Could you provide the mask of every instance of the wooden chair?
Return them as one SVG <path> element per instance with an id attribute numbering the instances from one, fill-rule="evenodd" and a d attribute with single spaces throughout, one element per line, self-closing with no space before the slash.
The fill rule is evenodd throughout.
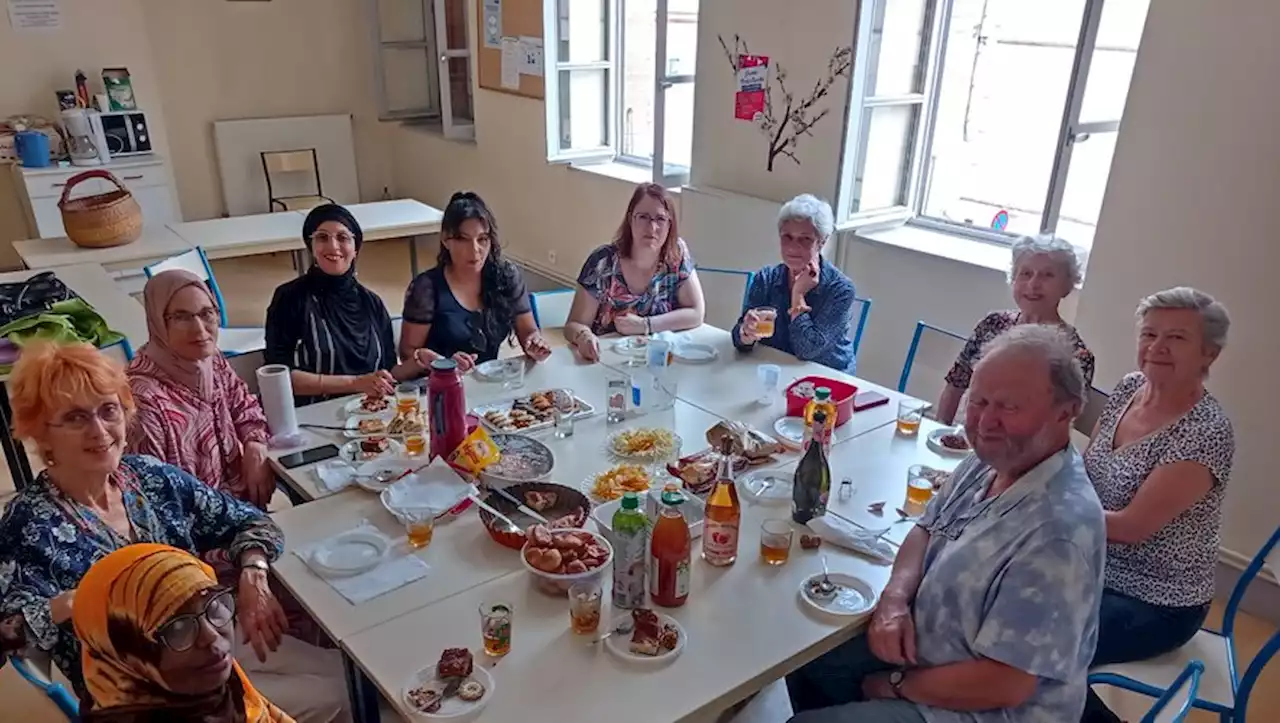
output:
<path id="1" fill-rule="evenodd" d="M 323 194 L 316 149 L 310 148 L 287 151 L 265 151 L 260 153 L 267 188 L 270 211 L 283 211 L 294 210 L 305 211 L 325 203 L 333 203 L 333 200 Z M 284 179 L 298 179 L 288 184 L 292 189 L 303 185 L 309 176 L 315 191 L 296 195 L 277 195 L 277 184 Z"/>

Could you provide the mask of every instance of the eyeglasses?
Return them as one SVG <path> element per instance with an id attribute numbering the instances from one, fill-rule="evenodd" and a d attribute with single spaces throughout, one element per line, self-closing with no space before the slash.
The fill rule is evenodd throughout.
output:
<path id="1" fill-rule="evenodd" d="M 313 234 L 311 238 L 312 242 L 327 243 L 331 241 L 335 241 L 340 245 L 354 244 L 354 238 L 351 234 L 345 233 L 332 234 L 321 231 Z"/>
<path id="2" fill-rule="evenodd" d="M 48 423 L 50 427 L 68 429 L 74 431 L 82 431 L 88 428 L 94 417 L 100 420 L 105 424 L 116 424 L 124 419 L 124 408 L 117 402 L 107 402 L 95 410 L 76 409 L 65 414 L 60 421 Z"/>
<path id="3" fill-rule="evenodd" d="M 201 619 L 205 620 L 215 629 L 221 630 L 231 623 L 235 615 L 235 598 L 231 590 L 222 589 L 207 602 L 202 613 L 179 615 L 172 618 L 158 629 L 155 635 L 157 640 L 174 652 L 185 652 L 194 646 L 199 636 Z"/>
<path id="4" fill-rule="evenodd" d="M 215 326 L 220 320 L 219 308 L 215 307 L 208 307 L 197 312 L 176 312 L 165 315 L 165 319 L 170 322 L 181 325 L 188 326 L 193 325 L 197 320 L 205 326 L 210 327 Z"/>
<path id="5" fill-rule="evenodd" d="M 633 214 L 633 218 L 638 222 L 651 225 L 655 224 L 660 227 L 664 227 L 670 224 L 670 218 L 664 215 L 653 215 L 641 212 Z"/>

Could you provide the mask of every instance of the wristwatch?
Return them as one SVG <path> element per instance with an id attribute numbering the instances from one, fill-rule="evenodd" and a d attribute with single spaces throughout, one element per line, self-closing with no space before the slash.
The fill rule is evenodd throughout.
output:
<path id="1" fill-rule="evenodd" d="M 902 687 L 905 681 L 906 672 L 902 670 L 895 670 L 890 673 L 889 678 L 889 682 L 892 690 L 896 698 L 901 699 L 905 699 L 905 695 L 903 694 Z"/>
<path id="2" fill-rule="evenodd" d="M 252 568 L 260 570 L 264 572 L 270 572 L 269 564 L 264 560 L 260 558 L 256 558 L 240 565 L 241 571 Z"/>

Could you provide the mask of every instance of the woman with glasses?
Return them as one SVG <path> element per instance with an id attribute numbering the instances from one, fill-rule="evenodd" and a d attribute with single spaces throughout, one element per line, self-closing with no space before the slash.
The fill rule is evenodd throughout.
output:
<path id="1" fill-rule="evenodd" d="M 810 194 L 803 194 L 784 204 L 780 210 L 777 223 L 782 263 L 756 271 L 748 290 L 746 308 L 732 331 L 734 344 L 740 351 L 751 351 L 759 342 L 807 361 L 813 361 L 853 375 L 856 366 L 852 338 L 849 333 L 855 290 L 853 282 L 822 256 L 822 250 L 835 229 L 833 213 L 828 203 Z"/>
<path id="2" fill-rule="evenodd" d="M 282 723 L 294 720 L 257 691 L 233 657 L 236 601 L 233 591 L 219 586 L 213 571 L 190 554 L 166 545 L 137 543 L 111 553 L 94 564 L 79 583 L 72 620 L 85 652 L 82 669 L 90 696 L 80 718 L 87 723 L 143 723 L 149 721 L 172 721 L 176 723 Z"/>
<path id="3" fill-rule="evenodd" d="M 334 397 L 360 393 L 373 396 L 391 395 L 396 381 L 418 376 L 424 368 L 411 360 L 398 365 L 391 319 L 381 298 L 356 280 L 356 262 L 363 240 L 361 227 L 347 208 L 334 204 L 325 204 L 312 209 L 303 223 L 303 236 L 314 262 L 306 274 L 277 287 L 266 314 L 264 361 L 268 364 L 280 364 L 293 368 L 292 384 L 298 406 Z"/>
<path id="4" fill-rule="evenodd" d="M 477 364 L 497 358 L 502 342 L 514 334 L 525 354 L 538 362 L 550 356 L 550 349 L 535 324 L 521 271 L 503 256 L 495 219 L 483 200 L 473 192 L 454 193 L 443 213 L 438 265 L 416 276 L 406 292 L 399 352 L 401 357 L 425 366 L 440 358 L 453 358 L 464 373 Z"/>
<path id="5" fill-rule="evenodd" d="M 268 432 L 264 413 L 258 401 L 218 349 L 219 309 L 206 284 L 197 276 L 181 269 L 159 273 L 147 282 L 144 293 L 149 339 L 126 371 L 138 410 L 127 435 L 129 453 L 150 455 L 181 468 L 207 484 L 266 510 L 276 485 L 267 457 Z"/>
<path id="6" fill-rule="evenodd" d="M 34 445 L 46 469 L 10 501 L 0 522 L 0 655 L 33 647 L 48 652 L 84 702 L 89 695 L 81 674 L 81 647 L 69 624 L 81 579 L 94 563 L 111 552 L 138 543 L 164 543 L 201 556 L 218 550 L 234 565 L 226 580 L 234 586 L 241 629 L 254 652 L 246 656 L 247 671 L 292 671 L 313 677 L 313 689 L 269 688 L 267 679 L 258 684 L 298 721 L 332 721 L 348 715 L 340 653 L 313 646 L 286 635 L 287 619 L 269 586 L 269 564 L 281 554 L 284 542 L 279 528 L 262 510 L 206 485 L 187 472 L 149 456 L 125 455 L 126 431 L 135 413 L 135 401 L 122 368 L 88 344 L 60 345 L 45 343 L 25 348 L 9 379 L 14 435 Z"/>
<path id="7" fill-rule="evenodd" d="M 666 190 L 658 184 L 642 184 L 636 188 L 613 242 L 592 252 L 582 267 L 568 320 L 564 329 L 565 337 L 583 359 L 594 362 L 599 359 L 598 335 L 615 332 L 625 335 L 641 335 L 694 328 L 702 324 L 705 311 L 703 294 L 689 250 L 679 236 L 673 201 Z"/>

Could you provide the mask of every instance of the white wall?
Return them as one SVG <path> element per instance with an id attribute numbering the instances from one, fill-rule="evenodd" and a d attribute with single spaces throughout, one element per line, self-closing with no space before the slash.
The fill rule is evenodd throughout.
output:
<path id="1" fill-rule="evenodd" d="M 1274 364 L 1280 353 L 1276 319 L 1275 271 L 1280 265 L 1274 218 L 1280 191 L 1280 136 L 1276 132 L 1280 98 L 1273 90 L 1280 71 L 1280 46 L 1274 42 L 1274 28 L 1280 27 L 1280 4 L 1270 0 L 1233 0 L 1230 11 L 1199 0 L 1167 0 L 1152 3 L 1134 74 L 1077 321 L 1098 359 L 1098 382 L 1106 387 L 1135 366 L 1133 306 L 1143 294 L 1174 285 L 1193 285 L 1215 295 L 1230 308 L 1233 322 L 1229 346 L 1212 370 L 1209 387 L 1231 413 L 1238 446 L 1223 531 L 1225 547 L 1250 555 L 1280 521 L 1276 502 L 1275 419 L 1280 387 Z"/>

